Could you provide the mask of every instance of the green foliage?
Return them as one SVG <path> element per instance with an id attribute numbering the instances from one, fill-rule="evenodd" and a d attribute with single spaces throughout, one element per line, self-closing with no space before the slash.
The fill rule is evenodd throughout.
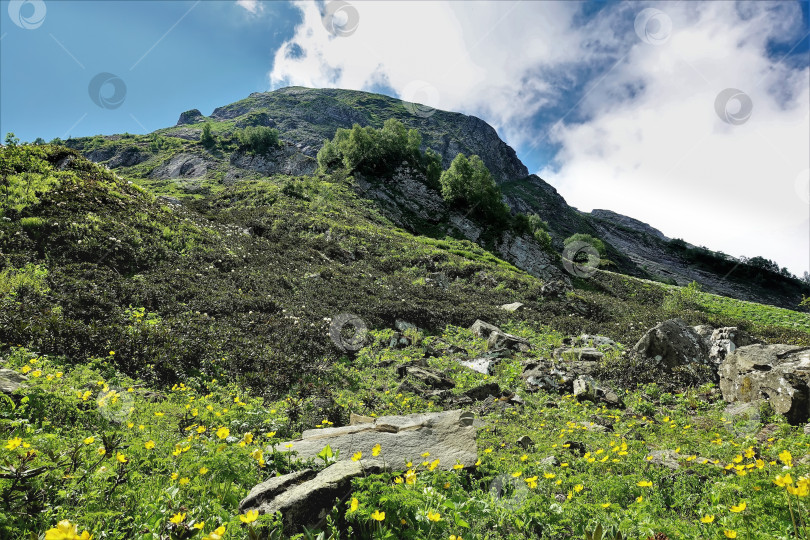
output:
<path id="1" fill-rule="evenodd" d="M 5 144 L 8 146 L 13 147 L 18 146 L 20 142 L 19 138 L 16 137 L 13 132 L 8 132 L 6 135 L 5 140 Z"/>
<path id="2" fill-rule="evenodd" d="M 249 126 L 238 132 L 238 138 L 242 147 L 252 153 L 259 154 L 263 154 L 280 144 L 277 130 L 269 127 L 261 126 Z"/>
<path id="3" fill-rule="evenodd" d="M 43 266 L 30 263 L 21 268 L 6 268 L 0 271 L 0 299 L 10 298 L 16 297 L 20 292 L 24 290 L 29 293 L 42 294 L 50 292 L 46 281 L 48 274 L 47 269 Z"/>
<path id="4" fill-rule="evenodd" d="M 210 122 L 207 122 L 203 124 L 200 140 L 200 142 L 204 147 L 209 149 L 216 145 L 216 137 L 212 134 L 212 130 Z"/>
<path id="5" fill-rule="evenodd" d="M 435 176 L 435 156 L 431 155 L 427 157 L 420 152 L 421 136 L 417 130 L 405 128 L 404 124 L 395 119 L 388 119 L 380 129 L 355 124 L 352 129 L 338 129 L 332 141 L 326 141 L 318 154 L 318 162 L 321 172 L 327 172 L 341 165 L 350 172 L 355 172 L 365 175 L 379 177 L 390 174 L 404 162 L 425 172 L 429 169 L 430 174 Z"/>
<path id="6" fill-rule="evenodd" d="M 582 242 L 591 245 L 598 253 L 600 257 L 605 257 L 607 252 L 605 245 L 601 240 L 588 234 L 581 233 L 577 233 L 565 239 L 563 244 L 566 246 L 575 242 Z"/>
<path id="7" fill-rule="evenodd" d="M 495 222 L 505 220 L 509 214 L 508 207 L 502 202 L 500 190 L 492 178 L 490 173 L 479 156 L 475 155 L 468 157 L 461 153 L 456 156 L 448 169 L 442 173 L 440 180 L 442 188 L 442 195 L 446 201 Z"/>
<path id="8" fill-rule="evenodd" d="M 424 152 L 423 163 L 424 170 L 428 181 L 428 185 L 438 190 L 442 189 L 440 180 L 443 169 L 441 155 L 437 152 L 430 148 L 429 148 Z"/>
<path id="9" fill-rule="evenodd" d="M 526 215 L 518 212 L 513 218 L 513 226 L 517 232 L 531 234 L 541 245 L 546 252 L 553 252 L 551 235 L 548 232 L 549 228 L 548 224 L 544 221 L 536 214 Z"/>

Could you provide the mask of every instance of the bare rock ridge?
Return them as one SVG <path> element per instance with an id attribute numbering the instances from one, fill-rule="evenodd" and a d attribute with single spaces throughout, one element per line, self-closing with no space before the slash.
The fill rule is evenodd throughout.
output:
<path id="1" fill-rule="evenodd" d="M 633 218 L 619 214 L 610 210 L 600 209 L 596 209 L 590 212 L 590 216 L 600 220 L 607 221 L 615 225 L 630 229 L 653 236 L 662 240 L 670 240 L 661 231 L 643 222 Z"/>

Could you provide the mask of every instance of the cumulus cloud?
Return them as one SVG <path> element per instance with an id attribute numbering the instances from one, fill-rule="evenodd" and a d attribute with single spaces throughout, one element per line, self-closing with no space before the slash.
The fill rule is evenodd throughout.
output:
<path id="1" fill-rule="evenodd" d="M 611 72 L 581 105 L 588 115 L 587 122 L 559 124 L 550 137 L 562 147 L 554 162 L 538 173 L 556 184 L 569 202 L 583 210 L 607 208 L 647 221 L 670 235 L 734 255 L 761 255 L 775 260 L 799 275 L 810 267 L 810 207 L 796 192 L 797 177 L 807 168 L 810 144 L 810 112 L 808 108 L 808 68 L 789 68 L 787 63 L 769 58 L 766 52 L 769 40 L 801 40 L 800 14 L 783 12 L 790 6 L 747 3 L 742 13 L 731 3 L 682 4 L 666 11 L 673 21 L 673 31 L 667 43 L 657 46 L 639 42 L 630 49 L 627 60 Z M 715 111 L 716 96 L 726 88 L 737 88 L 750 97 L 753 108 L 749 120 L 739 125 L 727 124 Z M 633 98 L 612 99 L 610 92 L 627 87 L 640 88 Z M 724 110 L 735 115 L 741 104 L 733 99 Z"/>
<path id="2" fill-rule="evenodd" d="M 636 3 L 598 4 L 595 13 L 574 2 L 478 2 L 474 5 L 458 2 L 369 2 L 341 3 L 340 21 L 329 19 L 337 4 L 297 3 L 303 17 L 292 38 L 277 50 L 269 77 L 271 88 L 293 84 L 314 87 L 335 87 L 380 91 L 435 107 L 475 114 L 490 122 L 527 162 L 553 153 L 555 159 L 537 171 L 577 208 L 608 208 L 647 221 L 667 234 L 735 255 L 764 255 L 800 274 L 810 262 L 809 208 L 796 193 L 796 178 L 808 165 L 808 65 L 771 58 L 766 51 L 774 43 L 795 44 L 803 33 L 799 4 L 783 2 Z M 738 88 L 752 98 L 752 117 L 742 125 L 725 124 L 714 111 L 715 97 L 725 88 Z M 652 5 L 672 20 L 671 34 L 660 46 L 643 42 L 635 32 L 634 20 L 639 11 Z"/>

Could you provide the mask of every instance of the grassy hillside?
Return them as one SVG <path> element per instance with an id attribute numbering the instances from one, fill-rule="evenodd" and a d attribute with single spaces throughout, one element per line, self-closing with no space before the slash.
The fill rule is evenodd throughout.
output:
<path id="1" fill-rule="evenodd" d="M 490 380 L 525 397 L 523 407 L 480 410 L 479 465 L 472 471 L 432 472 L 414 455 L 415 484 L 395 480 L 408 469 L 361 479 L 356 485 L 357 510 L 339 504 L 324 527 L 324 537 L 485 538 L 580 538 L 599 523 L 633 538 L 725 538 L 733 530 L 742 538 L 796 538 L 790 512 L 806 516 L 808 500 L 773 484 L 777 474 L 807 475 L 809 436 L 766 411 L 760 421 L 773 424 L 766 438 L 723 419 L 723 404 L 714 385 L 666 392 L 663 384 L 628 385 L 624 410 L 577 402 L 567 395 L 526 394 L 519 378 L 522 359 L 547 356 L 565 337 L 585 332 L 606 335 L 628 348 L 656 322 L 678 315 L 693 324 L 740 325 L 765 341 L 810 345 L 810 316 L 604 272 L 575 283 L 575 291 L 556 301 L 542 297 L 541 282 L 469 242 L 416 236 L 397 229 L 352 190 L 352 178 L 340 173 L 311 177 L 273 176 L 246 180 L 180 205 L 170 203 L 61 146 L 0 148 L 3 182 L 0 191 L 0 351 L 4 367 L 28 375 L 28 388 L 0 402 L 0 537 L 22 539 L 41 534 L 67 519 L 98 539 L 206 538 L 223 525 L 225 538 L 252 538 L 251 528 L 265 527 L 278 537 L 287 535 L 270 515 L 247 526 L 238 518 L 238 501 L 260 480 L 307 466 L 276 452 L 279 443 L 318 425 L 345 425 L 350 413 L 377 415 L 441 410 L 439 405 L 413 394 L 399 394 L 393 364 L 421 358 L 454 380 L 456 394 Z M 487 345 L 465 329 L 478 317 L 529 339 L 534 351 L 504 360 L 491 378 L 465 369 L 432 347 L 439 339 L 478 352 Z M 354 355 L 343 352 L 329 338 L 330 321 L 345 313 L 357 314 L 371 330 L 367 344 Z M 391 349 L 387 346 L 397 319 L 418 325 L 407 348 Z M 648 457 L 662 450 L 676 451 L 677 471 L 656 465 Z M 429 283 L 434 271 L 447 275 L 447 290 Z M 518 300 L 527 306 L 511 314 L 496 306 Z M 607 355 L 606 372 L 622 363 L 620 355 Z M 509 479 L 505 492 L 491 489 L 497 478 Z M 516 443 L 525 434 L 535 442 L 530 449 Z M 370 518 L 375 510 L 387 514 L 382 522 Z"/>

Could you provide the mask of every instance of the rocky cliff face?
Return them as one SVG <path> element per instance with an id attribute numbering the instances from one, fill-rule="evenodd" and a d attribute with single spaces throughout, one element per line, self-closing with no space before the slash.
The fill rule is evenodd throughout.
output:
<path id="1" fill-rule="evenodd" d="M 289 87 L 270 92 L 252 94 L 246 99 L 214 110 L 210 118 L 216 121 L 237 120 L 250 114 L 264 114 L 268 120 L 267 124 L 277 128 L 283 134 L 283 138 L 298 146 L 304 154 L 314 157 L 326 138 L 331 139 L 338 128 L 351 128 L 353 124 L 380 128 L 387 118 L 396 118 L 409 127 L 418 129 L 423 135 L 423 148 L 431 148 L 442 155 L 444 167 L 448 167 L 457 153 L 478 154 L 499 183 L 528 176 L 528 170 L 518 158 L 514 150 L 501 140 L 494 128 L 479 118 L 462 114 L 436 110 L 417 115 L 410 112 L 401 100 L 367 92 L 333 89 L 311 89 L 299 87 Z"/>

